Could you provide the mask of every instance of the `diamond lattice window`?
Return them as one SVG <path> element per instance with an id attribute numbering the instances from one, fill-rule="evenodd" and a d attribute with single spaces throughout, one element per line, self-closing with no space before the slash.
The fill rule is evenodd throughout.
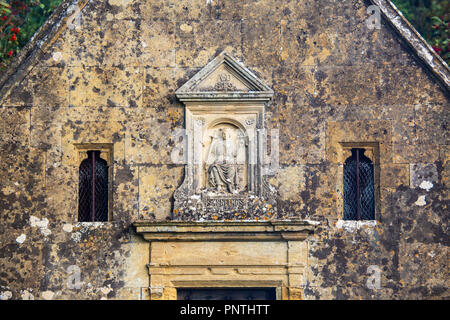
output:
<path id="1" fill-rule="evenodd" d="M 108 166 L 106 161 L 100 158 L 100 151 L 87 151 L 88 158 L 81 162 L 79 170 L 79 190 L 78 221 L 80 222 L 108 221 Z"/>
<path id="2" fill-rule="evenodd" d="M 344 220 L 375 220 L 374 192 L 374 169 L 372 161 L 364 155 L 365 149 L 357 148 L 352 148 L 352 155 L 345 161 L 343 174 L 344 190 Z"/>

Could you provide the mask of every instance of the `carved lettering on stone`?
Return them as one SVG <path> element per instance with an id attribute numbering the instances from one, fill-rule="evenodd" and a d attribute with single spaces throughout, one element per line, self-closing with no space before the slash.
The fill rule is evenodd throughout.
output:
<path id="1" fill-rule="evenodd" d="M 236 91 L 237 89 L 233 85 L 231 82 L 231 76 L 232 75 L 223 73 L 219 75 L 219 81 L 214 85 L 214 89 L 218 91 Z"/>

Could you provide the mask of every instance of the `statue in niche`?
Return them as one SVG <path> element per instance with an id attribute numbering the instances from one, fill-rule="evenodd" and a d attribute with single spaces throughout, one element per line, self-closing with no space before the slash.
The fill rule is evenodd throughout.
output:
<path id="1" fill-rule="evenodd" d="M 220 128 L 212 138 L 209 154 L 213 157 L 213 162 L 209 165 L 207 173 L 207 182 L 209 186 L 219 193 L 237 193 L 239 188 L 238 169 L 239 160 L 238 157 L 240 149 L 244 146 L 244 141 L 242 133 L 238 134 L 237 141 L 230 139 L 229 133 L 227 128 Z"/>

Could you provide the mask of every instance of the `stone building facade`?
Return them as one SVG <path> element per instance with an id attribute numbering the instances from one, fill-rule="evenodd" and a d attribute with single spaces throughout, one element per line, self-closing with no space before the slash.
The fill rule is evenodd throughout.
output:
<path id="1" fill-rule="evenodd" d="M 64 2 L 0 79 L 0 178 L 0 298 L 7 299 L 175 299 L 190 288 L 273 288 L 276 299 L 449 299 L 448 249 L 449 117 L 450 70 L 388 1 L 334 0 L 307 1 L 287 0 L 116 0 Z M 353 149 L 363 149 L 373 165 L 374 218 L 369 220 L 344 220 L 344 166 Z M 108 168 L 107 221 L 79 222 L 80 166 L 91 150 L 97 150 Z M 205 152 L 219 136 L 244 148 L 242 162 L 209 163 Z M 182 161 L 174 161 L 174 150 L 182 146 Z"/>

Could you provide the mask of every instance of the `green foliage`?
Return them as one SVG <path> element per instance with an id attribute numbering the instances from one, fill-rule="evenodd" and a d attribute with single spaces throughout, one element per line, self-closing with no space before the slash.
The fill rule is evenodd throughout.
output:
<path id="1" fill-rule="evenodd" d="M 9 4 L 4 1 L 0 1 L 0 12 L 7 13 L 9 14 L 10 13 Z"/>
<path id="2" fill-rule="evenodd" d="M 450 65 L 450 50 L 449 52 L 450 32 L 449 26 L 450 20 L 450 0 L 392 0 L 397 7 L 410 22 L 427 41 L 440 56 Z"/>
<path id="3" fill-rule="evenodd" d="M 24 18 L 24 22 L 22 26 L 23 33 L 19 40 L 20 46 L 23 47 L 39 28 L 47 19 L 54 10 L 61 2 L 61 0 L 40 0 L 40 4 L 33 7 L 30 11 Z"/>
<path id="4" fill-rule="evenodd" d="M 0 0 L 0 69 L 5 69 L 12 59 L 29 40 L 61 2 L 63 0 Z"/>

